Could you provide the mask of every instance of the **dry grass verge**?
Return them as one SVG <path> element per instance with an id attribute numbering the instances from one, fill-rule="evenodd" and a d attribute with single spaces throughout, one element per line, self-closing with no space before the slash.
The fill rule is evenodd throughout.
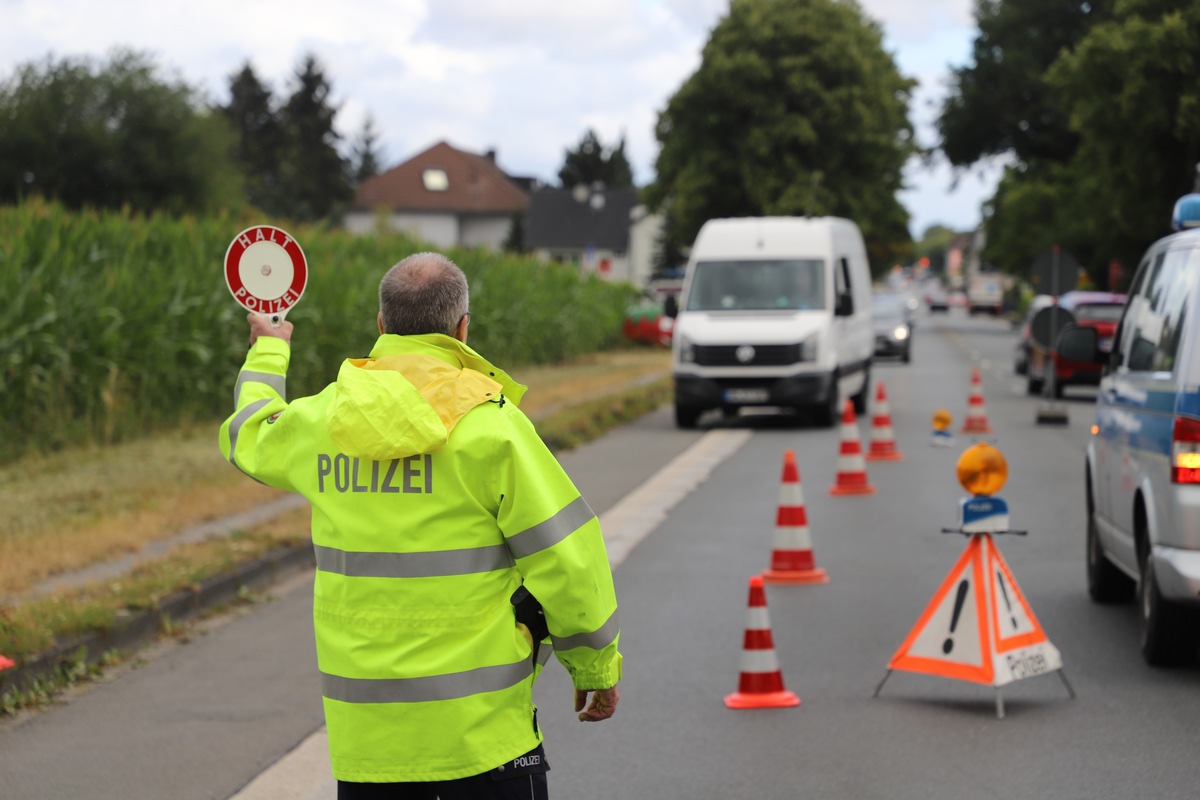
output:
<path id="1" fill-rule="evenodd" d="M 17 596 L 44 578 L 104 560 L 171 536 L 196 523 L 241 511 L 280 495 L 252 482 L 221 459 L 215 441 L 214 425 L 131 444 L 26 460 L 0 469 L 0 596 Z M 251 561 L 278 547 L 307 542 L 308 513 L 303 507 L 245 531 L 173 548 L 166 557 L 141 565 L 122 578 L 68 592 L 0 607 L 0 652 L 23 664 L 69 636 L 110 628 L 134 612 L 153 607 L 160 598 Z M 635 418 L 669 401 L 668 354 L 657 350 L 623 350 L 552 368 L 517 371 L 518 378 L 532 387 L 523 406 L 553 450 L 565 449 L 596 437 L 612 426 Z M 7 698 L 0 705 L 10 710 L 31 698 Z"/>

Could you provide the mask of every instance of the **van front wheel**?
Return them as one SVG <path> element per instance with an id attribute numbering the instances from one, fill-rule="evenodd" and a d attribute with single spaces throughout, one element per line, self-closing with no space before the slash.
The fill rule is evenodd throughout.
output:
<path id="1" fill-rule="evenodd" d="M 836 380 L 830 390 L 827 400 L 823 403 L 816 406 L 813 413 L 814 420 L 816 424 L 822 427 L 832 427 L 840 420 L 841 410 L 839 403 L 839 396 L 837 391 Z"/>
<path id="2" fill-rule="evenodd" d="M 685 405 L 676 403 L 675 408 L 675 420 L 677 428 L 686 429 L 692 429 L 696 427 L 701 410 L 693 406 Z"/>

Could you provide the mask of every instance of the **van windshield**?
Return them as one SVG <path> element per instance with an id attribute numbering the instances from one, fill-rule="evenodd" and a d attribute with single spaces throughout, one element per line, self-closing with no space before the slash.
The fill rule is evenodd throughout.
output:
<path id="1" fill-rule="evenodd" d="M 695 264 L 686 307 L 690 311 L 806 310 L 825 308 L 824 263 L 821 259 L 801 260 L 781 260 L 700 261 Z"/>

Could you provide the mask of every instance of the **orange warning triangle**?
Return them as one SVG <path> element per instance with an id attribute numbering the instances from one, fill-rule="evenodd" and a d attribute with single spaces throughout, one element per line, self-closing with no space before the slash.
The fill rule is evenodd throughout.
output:
<path id="1" fill-rule="evenodd" d="M 995 686 L 1061 669 L 1061 656 L 1049 640 L 1012 576 L 1011 571 L 988 534 L 972 535 L 965 550 L 947 576 L 890 662 L 889 669 L 923 673 Z"/>

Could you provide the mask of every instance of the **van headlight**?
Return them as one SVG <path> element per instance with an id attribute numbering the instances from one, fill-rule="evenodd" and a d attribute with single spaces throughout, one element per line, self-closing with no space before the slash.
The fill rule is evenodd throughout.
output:
<path id="1" fill-rule="evenodd" d="M 909 334 L 909 331 L 906 325 L 896 326 L 893 332 L 893 338 L 897 341 L 903 341 L 907 339 Z"/>
<path id="2" fill-rule="evenodd" d="M 800 349 L 799 353 L 801 361 L 810 362 L 818 360 L 820 335 L 814 334 L 800 342 Z"/>
<path id="3" fill-rule="evenodd" d="M 678 358 L 681 363 L 695 363 L 695 355 L 692 343 L 686 336 L 677 335 L 675 339 L 678 343 Z"/>

